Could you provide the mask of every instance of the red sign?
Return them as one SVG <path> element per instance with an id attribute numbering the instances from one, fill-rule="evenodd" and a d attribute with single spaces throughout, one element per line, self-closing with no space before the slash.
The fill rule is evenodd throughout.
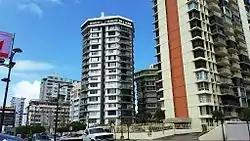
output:
<path id="1" fill-rule="evenodd" d="M 13 43 L 13 38 L 12 34 L 5 32 L 1 32 L 0 30 L 0 57 L 4 58 L 8 58 L 9 56 L 10 51 Z"/>

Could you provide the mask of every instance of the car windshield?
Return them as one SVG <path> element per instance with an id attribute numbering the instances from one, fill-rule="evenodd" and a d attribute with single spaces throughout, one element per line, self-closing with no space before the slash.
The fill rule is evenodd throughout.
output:
<path id="1" fill-rule="evenodd" d="M 92 128 L 94 129 L 89 129 L 90 134 L 98 133 L 102 133 L 106 131 L 102 128 Z"/>
<path id="2" fill-rule="evenodd" d="M 49 140 L 49 137 L 46 135 L 37 135 L 36 138 L 38 140 Z"/>

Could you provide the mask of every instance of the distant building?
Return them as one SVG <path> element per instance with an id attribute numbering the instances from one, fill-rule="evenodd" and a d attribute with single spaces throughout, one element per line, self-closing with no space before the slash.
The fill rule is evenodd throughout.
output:
<path id="1" fill-rule="evenodd" d="M 138 108 L 138 113 L 149 113 L 152 115 L 154 114 L 157 108 L 157 100 L 156 87 L 155 83 L 157 75 L 157 69 L 152 67 L 154 66 L 153 65 L 149 67 L 151 68 L 141 70 L 135 73 L 135 80 L 137 88 L 136 90 L 137 92 L 137 98 L 138 104 L 137 102 Z"/>
<path id="2" fill-rule="evenodd" d="M 15 122 L 15 127 L 18 127 L 22 125 L 24 110 L 24 108 L 25 98 L 12 97 L 11 101 L 11 105 L 13 108 L 14 106 L 16 111 Z"/>
<path id="3" fill-rule="evenodd" d="M 4 117 L 3 129 L 5 130 L 9 128 L 10 127 L 14 127 L 15 125 L 15 116 L 16 116 L 15 114 L 16 110 L 15 112 L 15 107 L 11 107 L 13 106 L 10 107 L 6 107 L 5 109 L 5 113 L 4 115 L 5 119 Z M 1 116 L 3 108 L 4 107 L 0 107 L 0 119 L 1 121 Z"/>
<path id="4" fill-rule="evenodd" d="M 122 122 L 130 122 L 133 120 L 134 112 L 134 87 L 133 80 L 134 72 L 133 49 L 134 27 L 132 20 L 119 16 L 104 16 L 103 13 L 101 17 L 88 19 L 82 24 L 81 31 L 83 38 L 82 57 L 82 95 L 81 99 L 80 116 L 81 120 L 88 120 L 87 122 L 91 124 L 108 124 L 111 120 L 119 124 Z"/>
<path id="5" fill-rule="evenodd" d="M 27 115 L 28 113 L 28 125 L 37 124 L 39 124 L 45 127 L 47 131 L 51 131 L 50 132 L 54 131 L 54 125 L 56 118 L 56 102 L 48 101 L 35 100 L 31 100 L 29 103 L 28 110 Z M 69 123 L 69 109 L 70 105 L 69 102 L 65 102 L 61 101 L 63 102 L 59 102 L 58 121 L 58 127 L 63 127 Z"/>
<path id="6" fill-rule="evenodd" d="M 70 122 L 79 121 L 80 100 L 81 88 L 81 84 L 79 81 L 78 83 L 74 83 L 73 86 L 71 93 L 70 104 Z"/>
<path id="7" fill-rule="evenodd" d="M 40 96 L 40 100 L 55 100 L 57 96 L 58 88 L 58 84 L 65 85 L 67 86 L 60 88 L 60 95 L 63 100 L 64 98 L 64 101 L 70 101 L 70 93 L 74 82 L 78 82 L 78 81 L 70 79 L 63 78 L 58 76 L 59 75 L 53 74 L 55 75 L 50 75 L 45 78 L 44 77 L 41 81 Z"/>

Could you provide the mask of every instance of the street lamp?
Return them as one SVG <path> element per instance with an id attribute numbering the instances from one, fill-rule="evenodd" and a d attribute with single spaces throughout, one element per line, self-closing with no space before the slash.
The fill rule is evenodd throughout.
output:
<path id="1" fill-rule="evenodd" d="M 4 61 L 4 59 L 0 59 L 0 65 L 4 66 L 8 68 L 8 74 L 7 78 L 4 78 L 0 80 L 7 83 L 6 84 L 4 99 L 3 106 L 1 117 L 0 126 L 0 134 L 2 131 L 3 124 L 4 120 L 4 117 L 6 105 L 8 91 L 9 87 L 10 79 L 11 71 L 14 66 L 17 63 L 13 62 L 14 55 L 17 53 L 22 53 L 22 50 L 19 48 L 15 48 L 13 49 L 12 50 L 9 58 L 9 62 L 8 64 L 4 64 L 5 59 Z"/>
<path id="2" fill-rule="evenodd" d="M 56 100 L 57 104 L 56 102 L 56 119 L 55 124 L 54 137 L 54 141 L 56 141 L 57 129 L 58 119 L 58 115 L 59 101 L 60 90 L 63 86 L 64 87 L 69 85 L 60 85 L 60 83 L 58 83 L 57 99 Z"/>

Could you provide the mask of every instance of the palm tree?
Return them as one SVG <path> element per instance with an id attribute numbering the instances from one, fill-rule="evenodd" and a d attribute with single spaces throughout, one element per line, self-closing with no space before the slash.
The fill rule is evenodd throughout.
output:
<path id="1" fill-rule="evenodd" d="M 156 120 L 156 121 L 161 122 L 165 119 L 165 112 L 163 110 L 159 109 L 155 112 L 154 117 Z"/>
<path id="2" fill-rule="evenodd" d="M 250 115 L 250 109 L 249 108 L 245 108 L 241 110 L 239 114 L 240 119 L 244 121 L 246 121 L 248 131 L 249 135 L 249 140 L 250 138 L 250 131 L 249 127 Z"/>
<path id="3" fill-rule="evenodd" d="M 213 118 L 217 124 L 218 125 L 219 120 L 221 122 L 222 132 L 223 141 L 227 141 L 225 140 L 224 125 L 224 116 L 223 112 L 216 110 L 214 111 L 213 111 L 212 115 L 213 113 Z"/>

